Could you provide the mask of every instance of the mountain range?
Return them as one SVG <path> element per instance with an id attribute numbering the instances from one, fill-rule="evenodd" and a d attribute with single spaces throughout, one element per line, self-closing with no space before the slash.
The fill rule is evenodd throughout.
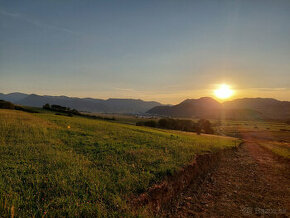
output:
<path id="1" fill-rule="evenodd" d="M 113 113 L 136 114 L 140 113 L 144 113 L 150 109 L 156 106 L 160 106 L 161 104 L 157 102 L 151 101 L 145 101 L 138 99 L 116 99 L 112 98 L 105 100 L 101 99 L 85 98 L 81 98 L 62 96 L 50 96 L 44 95 L 44 96 L 33 94 L 16 93 L 4 94 L 0 93 L 0 99 L 12 102 L 12 103 L 21 105 L 37 107 L 42 107 L 45 103 L 59 105 L 76 109 L 77 110 L 85 112 Z"/>
<path id="2" fill-rule="evenodd" d="M 290 101 L 280 101 L 275 99 L 267 98 L 245 98 L 228 101 L 220 103 L 212 98 L 208 97 L 203 97 L 198 99 L 188 99 L 184 101 L 179 104 L 171 106 L 157 106 L 146 112 L 150 114 L 160 116 L 183 117 L 197 118 L 218 119 L 248 120 L 254 120 L 281 119 L 290 119 Z"/>
<path id="3" fill-rule="evenodd" d="M 12 102 L 12 103 L 21 105 L 37 107 L 41 107 L 45 104 L 55 104 L 76 109 L 77 110 L 85 112 L 110 113 L 135 114 L 146 114 L 160 116 L 173 117 L 196 118 L 219 119 L 248 120 L 258 120 L 277 119 L 281 120 L 290 119 L 290 101 L 281 101 L 270 98 L 245 98 L 228 101 L 221 103 L 210 97 L 204 97 L 197 99 L 188 99 L 176 105 L 162 105 L 161 103 L 153 101 L 145 101 L 138 99 L 124 99 L 110 98 L 106 100 L 90 98 L 81 98 L 62 96 L 53 96 L 17 93 L 3 94 L 0 93 L 0 99 Z"/>

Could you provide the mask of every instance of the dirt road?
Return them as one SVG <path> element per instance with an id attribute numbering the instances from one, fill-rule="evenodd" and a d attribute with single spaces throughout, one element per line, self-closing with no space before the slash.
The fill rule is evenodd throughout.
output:
<path id="1" fill-rule="evenodd" d="M 247 141 L 237 150 L 223 158 L 218 166 L 207 178 L 199 188 L 198 190 L 190 187 L 175 199 L 168 207 L 163 209 L 159 215 L 169 217 L 190 217 L 194 216 L 213 217 L 228 217 L 257 216 L 286 217 L 290 216 L 290 162 L 280 160 L 273 154 L 269 151 L 264 149 L 253 141 Z"/>

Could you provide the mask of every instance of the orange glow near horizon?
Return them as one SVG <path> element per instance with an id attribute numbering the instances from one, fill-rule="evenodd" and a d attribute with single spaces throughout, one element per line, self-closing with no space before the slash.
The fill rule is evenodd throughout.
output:
<path id="1" fill-rule="evenodd" d="M 234 92 L 229 85 L 225 84 L 220 84 L 218 88 L 214 90 L 214 94 L 217 98 L 222 99 L 227 99 L 234 95 Z"/>

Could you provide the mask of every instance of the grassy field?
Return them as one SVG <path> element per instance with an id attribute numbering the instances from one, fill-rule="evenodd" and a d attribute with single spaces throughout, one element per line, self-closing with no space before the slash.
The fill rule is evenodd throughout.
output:
<path id="1" fill-rule="evenodd" d="M 270 150 L 274 153 L 287 159 L 290 159 L 290 144 L 288 143 L 282 143 L 270 141 L 262 141 L 258 143 L 260 144 L 260 145 Z"/>
<path id="2" fill-rule="evenodd" d="M 86 118 L 61 116 L 44 112 L 37 114 L 30 114 L 25 112 L 1 109 L 0 115 L 0 217 L 13 215 L 22 217 L 43 216 L 120 216 L 130 215 L 130 209 L 126 203 L 128 199 L 143 192 L 153 184 L 162 180 L 165 176 L 173 173 L 191 161 L 195 155 L 207 152 L 212 152 L 237 145 L 239 141 L 229 137 L 203 135 L 199 136 L 193 133 L 186 133 L 175 131 L 160 130 Z"/>
<path id="3" fill-rule="evenodd" d="M 285 158 L 290 159 L 290 125 L 285 123 L 280 122 L 252 121 L 223 121 L 221 125 L 215 128 L 216 133 L 226 134 L 225 135 L 241 137 L 244 135 L 247 135 L 247 140 L 254 141 L 276 154 Z"/>
<path id="4" fill-rule="evenodd" d="M 271 122 L 267 121 L 239 121 L 223 120 L 219 126 L 215 127 L 215 132 L 230 135 L 234 135 L 238 132 L 252 131 L 256 131 L 262 132 L 260 131 L 265 131 L 271 134 L 276 134 L 277 132 L 281 132 L 277 134 L 283 135 L 281 134 L 289 134 L 290 129 L 290 125 L 282 122 L 274 121 Z M 218 122 L 215 120 L 210 121 L 213 123 Z"/>
<path id="5" fill-rule="evenodd" d="M 139 116 L 134 115 L 118 114 L 114 114 L 96 113 L 86 113 L 82 112 L 82 114 L 92 115 L 99 116 L 105 118 L 115 118 L 116 120 L 116 122 L 120 123 L 136 125 L 137 122 L 144 121 L 153 120 L 158 121 L 158 118 L 141 117 Z"/>

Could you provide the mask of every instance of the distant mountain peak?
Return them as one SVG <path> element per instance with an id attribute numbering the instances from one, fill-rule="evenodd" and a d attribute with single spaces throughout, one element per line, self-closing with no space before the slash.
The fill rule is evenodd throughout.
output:
<path id="1" fill-rule="evenodd" d="M 198 99 L 187 99 L 183 101 L 179 104 L 177 105 L 183 105 L 187 104 L 194 105 L 209 105 L 217 107 L 220 107 L 221 105 L 221 103 L 220 103 L 214 99 L 210 97 L 202 97 Z"/>
<path id="2" fill-rule="evenodd" d="M 94 112 L 115 113 L 144 113 L 150 109 L 156 106 L 161 106 L 160 102 L 148 101 L 144 101 L 140 99 L 125 99 L 111 98 L 106 100 L 102 99 L 86 98 L 82 98 L 63 96 L 54 96 L 31 94 L 25 94 L 21 93 L 15 94 L 12 93 L 8 94 L 0 94 L 0 99 L 10 101 L 13 103 L 30 106 L 38 107 L 42 107 L 46 103 L 59 105 L 76 109 L 80 111 Z"/>
<path id="3" fill-rule="evenodd" d="M 176 105 L 169 107 L 155 107 L 148 111 L 148 113 L 158 115 L 165 116 L 182 117 L 209 118 L 218 119 L 222 117 L 229 119 L 286 119 L 290 118 L 290 102 L 285 101 L 281 101 L 271 98 L 246 98 L 238 99 L 221 103 L 210 97 L 202 97 L 198 99 L 187 99 Z"/>

